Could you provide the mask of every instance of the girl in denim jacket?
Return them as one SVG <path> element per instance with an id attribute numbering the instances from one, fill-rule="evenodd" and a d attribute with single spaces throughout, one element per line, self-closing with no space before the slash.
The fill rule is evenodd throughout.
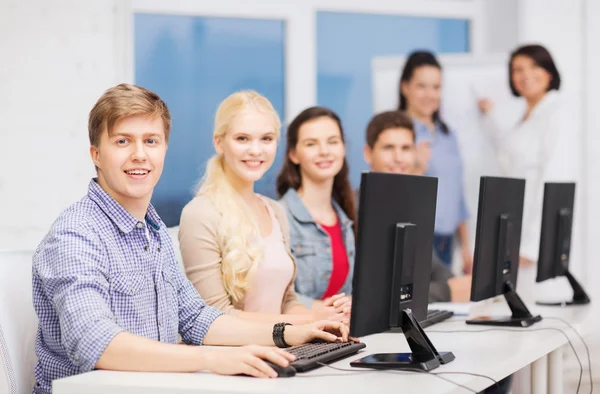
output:
<path id="1" fill-rule="evenodd" d="M 295 287 L 300 300 L 309 308 L 326 308 L 346 303 L 346 313 L 350 313 L 350 296 L 354 266 L 355 244 L 355 212 L 353 191 L 348 178 L 349 169 L 345 156 L 345 146 L 344 135 L 340 119 L 333 111 L 322 107 L 311 107 L 299 114 L 290 124 L 287 131 L 286 159 L 277 180 L 277 188 L 290 222 L 291 249 L 297 263 L 297 275 L 295 281 Z"/>

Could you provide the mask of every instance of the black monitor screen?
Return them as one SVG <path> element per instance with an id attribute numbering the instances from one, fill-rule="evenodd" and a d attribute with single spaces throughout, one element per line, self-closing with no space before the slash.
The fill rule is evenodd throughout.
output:
<path id="1" fill-rule="evenodd" d="M 377 173 L 363 173 L 361 179 L 359 206 L 357 246 L 353 285 L 353 296 L 351 322 L 351 335 L 357 337 L 389 330 L 393 275 L 403 284 L 393 291 L 402 309 L 410 308 L 417 319 L 422 320 L 426 317 L 432 258 L 432 249 L 437 193 L 437 178 L 406 175 Z M 413 272 L 394 266 L 395 256 L 401 254 L 414 263 Z M 407 231 L 404 239 L 407 247 L 403 248 L 396 240 L 401 231 Z"/>
<path id="2" fill-rule="evenodd" d="M 575 183 L 545 183 L 544 198 L 542 214 L 541 232 L 537 276 L 536 281 L 539 282 L 559 276 L 564 275 L 568 269 L 571 243 L 571 237 L 575 192 Z"/>
<path id="3" fill-rule="evenodd" d="M 525 180 L 521 179 L 490 177 L 481 177 L 477 221 L 471 300 L 479 301 L 497 296 L 504 293 L 504 284 L 507 280 L 516 285 L 519 260 L 519 255 L 525 186 Z"/>

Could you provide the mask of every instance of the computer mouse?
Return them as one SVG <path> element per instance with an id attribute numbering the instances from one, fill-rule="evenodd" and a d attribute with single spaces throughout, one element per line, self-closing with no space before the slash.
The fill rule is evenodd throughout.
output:
<path id="1" fill-rule="evenodd" d="M 286 367 L 281 366 L 272 362 L 266 360 L 262 360 L 268 365 L 276 371 L 278 375 L 278 377 L 291 377 L 295 376 L 296 372 L 295 368 L 293 366 L 289 365 Z"/>

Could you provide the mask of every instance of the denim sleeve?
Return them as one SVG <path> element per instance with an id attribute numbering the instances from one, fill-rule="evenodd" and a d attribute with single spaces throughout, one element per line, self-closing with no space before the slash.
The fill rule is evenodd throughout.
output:
<path id="1" fill-rule="evenodd" d="M 59 331 L 56 336 L 60 338 L 69 360 L 83 372 L 93 370 L 105 349 L 115 336 L 125 330 L 118 325 L 110 306 L 109 287 L 102 244 L 98 236 L 91 231 L 67 229 L 60 229 L 47 237 L 44 248 L 38 250 L 34 263 L 34 272 L 41 285 L 41 291 L 33 293 L 34 303 L 51 302 L 59 321 Z"/>

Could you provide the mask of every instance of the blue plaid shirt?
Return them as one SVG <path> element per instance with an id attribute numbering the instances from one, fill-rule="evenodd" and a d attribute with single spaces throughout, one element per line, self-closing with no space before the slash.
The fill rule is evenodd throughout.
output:
<path id="1" fill-rule="evenodd" d="M 152 206 L 148 208 L 145 223 L 136 220 L 92 179 L 87 196 L 64 211 L 55 222 L 35 252 L 33 259 L 33 297 L 34 307 L 39 318 L 39 326 L 36 341 L 36 351 L 39 359 L 35 369 L 36 383 L 33 394 L 50 394 L 52 380 L 93 370 L 95 365 L 111 340 L 122 331 L 166 343 L 177 344 L 179 332 L 184 343 L 200 345 L 211 323 L 223 313 L 206 305 L 193 286 L 180 272 L 175 259 L 173 247 L 166 228 Z"/>

